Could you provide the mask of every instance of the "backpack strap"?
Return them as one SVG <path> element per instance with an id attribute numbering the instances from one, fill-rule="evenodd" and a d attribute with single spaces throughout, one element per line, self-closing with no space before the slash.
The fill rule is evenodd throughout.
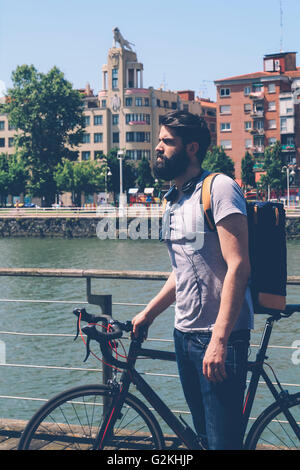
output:
<path id="1" fill-rule="evenodd" d="M 216 227 L 214 222 L 213 215 L 211 209 L 211 191 L 213 182 L 216 176 L 222 173 L 210 173 L 203 181 L 202 188 L 201 192 L 200 203 L 203 204 L 203 208 L 206 219 L 206 220 L 211 231 L 215 231 Z"/>

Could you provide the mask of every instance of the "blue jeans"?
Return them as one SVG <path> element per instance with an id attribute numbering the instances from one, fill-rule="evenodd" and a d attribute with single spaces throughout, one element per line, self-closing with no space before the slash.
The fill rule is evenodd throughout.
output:
<path id="1" fill-rule="evenodd" d="M 183 333 L 175 328 L 174 333 L 175 349 L 180 378 L 186 400 L 191 412 L 196 432 L 206 443 L 210 450 L 242 450 L 243 436 L 243 428 L 242 413 L 247 371 L 246 367 L 250 337 L 250 332 L 246 330 L 233 332 L 228 340 L 226 363 L 227 380 L 215 384 L 204 377 L 202 367 L 204 355 L 211 338 L 211 333 Z"/>

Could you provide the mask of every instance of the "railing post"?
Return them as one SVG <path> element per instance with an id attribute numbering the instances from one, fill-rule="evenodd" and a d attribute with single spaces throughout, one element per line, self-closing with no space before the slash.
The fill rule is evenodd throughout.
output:
<path id="1" fill-rule="evenodd" d="M 98 305 L 104 315 L 112 316 L 112 295 L 107 295 L 91 294 L 91 278 L 87 276 L 87 299 L 89 304 Z M 108 380 L 112 379 L 112 369 L 110 366 L 103 363 L 103 370 L 102 374 L 103 384 L 107 384 Z M 108 409 L 112 399 L 108 397 L 104 397 L 103 402 L 103 415 L 105 416 L 106 412 Z M 103 326 L 103 330 L 106 331 L 107 324 Z"/>

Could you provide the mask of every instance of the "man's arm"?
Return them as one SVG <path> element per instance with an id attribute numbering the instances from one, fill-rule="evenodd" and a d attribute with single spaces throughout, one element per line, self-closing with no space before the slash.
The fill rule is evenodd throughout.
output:
<path id="1" fill-rule="evenodd" d="M 159 293 L 152 299 L 144 310 L 135 316 L 132 320 L 133 328 L 133 332 L 135 336 L 137 336 L 139 327 L 145 325 L 150 326 L 156 317 L 170 306 L 175 300 L 176 284 L 174 271 L 173 270 L 168 279 Z"/>
<path id="2" fill-rule="evenodd" d="M 203 363 L 203 374 L 210 380 L 214 382 L 222 381 L 226 378 L 225 365 L 227 341 L 240 313 L 243 303 L 247 284 L 250 274 L 250 264 L 248 250 L 248 232 L 247 219 L 244 215 L 235 213 L 228 216 L 223 219 L 216 225 L 223 257 L 227 265 L 227 271 L 223 285 L 219 312 L 214 327 L 211 340 L 206 352 Z"/>

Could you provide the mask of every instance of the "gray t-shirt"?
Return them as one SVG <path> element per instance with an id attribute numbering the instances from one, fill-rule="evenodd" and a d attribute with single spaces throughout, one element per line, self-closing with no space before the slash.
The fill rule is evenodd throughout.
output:
<path id="1" fill-rule="evenodd" d="M 167 244 L 172 265 L 176 278 L 175 328 L 183 332 L 204 331 L 209 331 L 213 329 L 219 310 L 222 288 L 227 266 L 222 255 L 217 232 L 210 230 L 206 222 L 200 202 L 201 189 L 203 180 L 209 172 L 204 172 L 199 179 L 193 192 L 185 195 L 175 204 L 167 203 L 163 224 L 164 238 Z M 246 205 L 242 191 L 236 182 L 229 177 L 221 174 L 214 179 L 211 192 L 211 207 L 215 224 L 230 214 L 237 213 L 246 215 Z M 233 331 L 253 328 L 253 309 L 249 286 L 247 289 L 243 305 Z"/>

